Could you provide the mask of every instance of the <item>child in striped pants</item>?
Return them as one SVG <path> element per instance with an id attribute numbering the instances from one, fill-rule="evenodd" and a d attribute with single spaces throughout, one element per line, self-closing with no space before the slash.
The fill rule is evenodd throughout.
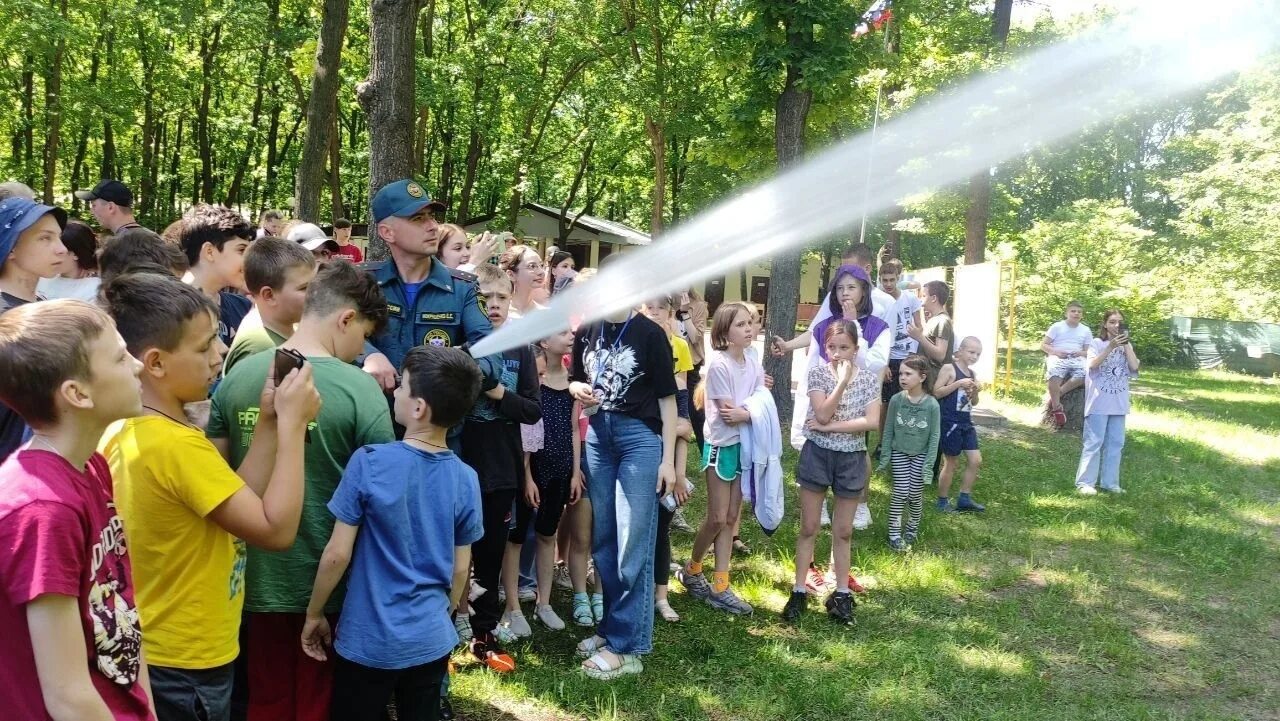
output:
<path id="1" fill-rule="evenodd" d="M 932 476 L 932 467 L 936 459 L 940 435 L 940 406 L 929 391 L 928 362 L 924 355 L 914 354 L 903 360 L 899 370 L 899 383 L 902 389 L 889 401 L 881 444 L 880 470 L 892 466 L 892 493 L 889 514 L 889 546 L 896 551 L 907 551 L 917 537 L 921 519 L 924 478 Z M 902 527 L 904 510 L 908 513 L 905 536 Z"/>

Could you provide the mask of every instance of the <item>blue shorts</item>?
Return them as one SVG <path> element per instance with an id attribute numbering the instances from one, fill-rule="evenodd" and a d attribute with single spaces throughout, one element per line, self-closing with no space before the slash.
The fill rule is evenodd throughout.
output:
<path id="1" fill-rule="evenodd" d="M 943 432 L 939 443 L 943 456 L 959 456 L 963 451 L 978 450 L 978 439 L 975 427 L 971 424 L 943 424 Z"/>
<path id="2" fill-rule="evenodd" d="M 704 460 L 702 470 L 714 467 L 717 476 L 722 480 L 728 482 L 735 481 L 740 473 L 740 467 L 741 445 L 736 443 L 730 446 L 719 447 L 706 443 L 703 447 L 703 452 L 702 456 Z"/>

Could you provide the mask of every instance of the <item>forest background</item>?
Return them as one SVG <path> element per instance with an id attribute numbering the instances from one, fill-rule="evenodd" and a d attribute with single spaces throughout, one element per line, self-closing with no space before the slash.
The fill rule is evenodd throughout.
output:
<path id="1" fill-rule="evenodd" d="M 252 216 L 278 206 L 307 221 L 366 220 L 371 182 L 379 183 L 379 152 L 426 183 L 455 221 L 493 214 L 495 227 L 511 227 L 521 202 L 532 201 L 632 224 L 655 235 L 801 157 L 871 127 L 878 104 L 882 122 L 974 75 L 1108 19 L 1104 10 L 1063 18 L 1039 3 L 898 0 L 889 23 L 857 38 L 854 33 L 868 0 L 380 0 L 372 5 L 344 0 L 127 0 L 105 4 L 76 0 L 9 2 L 0 31 L 0 176 L 31 184 L 44 199 L 89 217 L 71 191 L 116 177 L 133 187 L 141 222 L 160 229 L 195 202 L 225 203 Z M 866 237 L 873 248 L 888 243 L 909 268 L 998 258 L 1017 261 L 1021 278 L 1019 329 L 1036 338 L 1070 298 L 1125 308 L 1135 327 L 1149 329 L 1148 357 L 1157 361 L 1171 349 L 1157 329 L 1173 314 L 1241 320 L 1280 321 L 1280 65 L 1273 56 L 1249 72 L 1098 127 L 1053 148 L 1037 148 L 957 186 L 931 189 L 868 221 Z M 847 233 L 809 248 L 774 255 L 771 296 L 795 298 L 803 253 L 818 253 L 827 269 L 850 238 Z M 387 115 L 396 76 L 404 79 L 398 120 Z M 788 326 L 786 314 L 771 310 L 770 328 Z"/>

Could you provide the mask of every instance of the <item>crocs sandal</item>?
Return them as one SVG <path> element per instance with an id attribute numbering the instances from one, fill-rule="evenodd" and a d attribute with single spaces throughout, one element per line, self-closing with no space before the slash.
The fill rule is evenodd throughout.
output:
<path id="1" fill-rule="evenodd" d="M 596 653 L 583 663 L 582 668 L 585 674 L 589 677 L 597 680 L 608 681 L 630 674 L 640 674 L 643 670 L 643 665 L 638 655 L 630 654 L 614 654 L 618 660 L 616 665 L 601 653 Z M 593 664 L 594 668 L 587 665 Z"/>
<path id="2" fill-rule="evenodd" d="M 577 654 L 581 657 L 586 658 L 598 652 L 606 647 L 607 642 L 602 636 L 595 635 L 585 639 L 577 644 L 576 649 Z"/>
<path id="3" fill-rule="evenodd" d="M 595 622 L 589 598 L 586 593 L 575 593 L 573 597 L 573 603 L 572 616 L 575 623 L 580 626 L 593 626 Z"/>
<path id="4" fill-rule="evenodd" d="M 600 593 L 593 593 L 590 598 L 591 602 L 591 608 L 594 619 L 597 624 L 604 620 L 604 608 L 603 595 Z"/>

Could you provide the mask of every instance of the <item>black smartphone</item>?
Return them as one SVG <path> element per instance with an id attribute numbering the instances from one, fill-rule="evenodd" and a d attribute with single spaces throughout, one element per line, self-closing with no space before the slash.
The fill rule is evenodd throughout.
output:
<path id="1" fill-rule="evenodd" d="M 1119 333 L 1125 336 L 1127 342 L 1129 339 L 1130 328 L 1126 322 L 1122 322 L 1119 326 Z"/>
<path id="2" fill-rule="evenodd" d="M 274 366 L 276 385 L 278 385 L 292 370 L 301 369 L 305 361 L 304 356 L 292 349 L 277 348 L 274 357 Z"/>

